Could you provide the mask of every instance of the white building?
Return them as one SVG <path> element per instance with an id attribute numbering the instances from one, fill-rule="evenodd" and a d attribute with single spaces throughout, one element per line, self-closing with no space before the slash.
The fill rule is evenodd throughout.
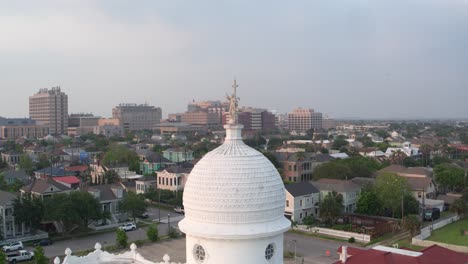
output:
<path id="1" fill-rule="evenodd" d="M 304 218 L 310 216 L 316 216 L 318 212 L 318 207 L 320 196 L 320 191 L 311 184 L 307 182 L 291 184 L 285 185 L 286 191 L 286 203 L 285 216 L 298 223 L 301 224 Z"/>

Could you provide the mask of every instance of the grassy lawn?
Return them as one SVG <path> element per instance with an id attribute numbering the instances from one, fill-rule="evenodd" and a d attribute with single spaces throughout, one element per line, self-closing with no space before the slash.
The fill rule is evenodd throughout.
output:
<path id="1" fill-rule="evenodd" d="M 428 238 L 428 240 L 457 245 L 468 246 L 468 236 L 461 234 L 461 230 L 468 230 L 468 219 L 464 219 L 448 225 L 440 229 L 433 231 L 432 236 Z"/>

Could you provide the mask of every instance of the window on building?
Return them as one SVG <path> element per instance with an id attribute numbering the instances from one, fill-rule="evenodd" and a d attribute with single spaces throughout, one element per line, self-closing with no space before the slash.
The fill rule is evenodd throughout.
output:
<path id="1" fill-rule="evenodd" d="M 303 200 L 301 198 L 300 202 L 300 206 L 303 206 Z"/>
<path id="2" fill-rule="evenodd" d="M 288 165 L 288 170 L 291 171 L 292 171 L 292 166 L 290 165 Z"/>
<path id="3" fill-rule="evenodd" d="M 265 252 L 265 256 L 266 260 L 270 260 L 274 256 L 275 250 L 274 244 L 269 244 L 266 249 Z"/>
<path id="4" fill-rule="evenodd" d="M 204 248 L 200 245 L 196 244 L 194 248 L 194 257 L 197 262 L 202 263 L 204 262 L 206 258 L 206 254 Z"/>
<path id="5" fill-rule="evenodd" d="M 298 218 L 302 219 L 302 213 L 300 213 L 300 217 Z"/>
<path id="6" fill-rule="evenodd" d="M 286 207 L 289 207 L 289 200 L 286 200 Z"/>

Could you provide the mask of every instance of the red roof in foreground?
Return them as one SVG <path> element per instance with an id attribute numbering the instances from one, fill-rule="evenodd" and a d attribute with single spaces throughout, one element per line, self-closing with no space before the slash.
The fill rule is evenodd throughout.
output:
<path id="1" fill-rule="evenodd" d="M 79 184 L 81 182 L 80 179 L 75 176 L 62 176 L 60 177 L 54 177 L 53 179 L 56 181 L 69 184 Z"/>
<path id="2" fill-rule="evenodd" d="M 355 264 L 353 263 L 364 264 L 370 263 L 375 264 L 435 264 L 439 263 L 448 264 L 464 264 L 468 263 L 468 255 L 461 253 L 436 245 L 433 245 L 420 251 L 422 255 L 416 257 L 412 256 L 403 255 L 395 253 L 372 249 L 362 249 L 350 247 L 347 248 L 348 255 L 347 264 Z M 340 247 L 336 252 L 341 253 L 342 247 Z M 341 263 L 341 260 L 334 263 L 337 264 Z"/>
<path id="3" fill-rule="evenodd" d="M 64 167 L 65 171 L 82 172 L 86 171 L 88 168 L 88 166 L 84 165 L 76 165 L 78 166 L 74 166 Z"/>

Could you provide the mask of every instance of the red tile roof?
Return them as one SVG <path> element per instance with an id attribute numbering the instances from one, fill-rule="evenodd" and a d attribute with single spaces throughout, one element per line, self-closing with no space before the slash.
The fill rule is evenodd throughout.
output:
<path id="1" fill-rule="evenodd" d="M 60 182 L 70 184 L 79 184 L 81 182 L 80 179 L 75 176 L 62 176 L 60 177 L 54 177 L 54 180 Z"/>
<path id="2" fill-rule="evenodd" d="M 87 170 L 88 168 L 88 166 L 84 165 L 79 165 L 75 166 L 71 166 L 63 168 L 65 169 L 65 171 L 79 172 L 83 172 Z"/>
<path id="3" fill-rule="evenodd" d="M 434 245 L 419 251 L 423 254 L 419 256 L 412 256 L 372 249 L 363 249 L 348 247 L 347 251 L 348 257 L 346 261 L 347 264 L 389 264 L 436 264 L 440 263 L 447 264 L 464 264 L 468 263 L 468 255 L 451 250 L 437 245 Z M 341 253 L 342 247 L 340 247 L 336 252 Z M 334 264 L 339 264 L 343 262 L 338 261 Z"/>

